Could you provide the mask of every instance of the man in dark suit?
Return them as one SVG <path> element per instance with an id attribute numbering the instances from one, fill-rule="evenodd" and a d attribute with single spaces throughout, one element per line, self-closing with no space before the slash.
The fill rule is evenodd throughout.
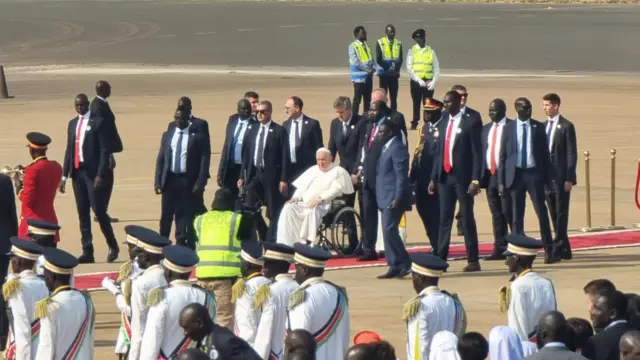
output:
<path id="1" fill-rule="evenodd" d="M 551 163 L 555 170 L 554 186 L 550 190 L 546 198 L 555 232 L 555 254 L 562 259 L 569 260 L 573 257 L 568 237 L 568 220 L 571 188 L 576 185 L 577 147 L 576 131 L 573 123 L 561 115 L 559 111 L 561 100 L 557 94 L 551 93 L 543 96 L 543 107 L 548 119 L 545 126 L 551 157 Z"/>
<path id="2" fill-rule="evenodd" d="M 237 182 L 241 178 L 242 156 L 242 148 L 247 135 L 249 126 L 256 126 L 257 122 L 252 113 L 251 103 L 247 99 L 243 99 L 238 102 L 236 114 L 230 115 L 226 128 L 225 139 L 218 168 L 217 180 L 218 186 L 229 189 L 237 198 L 238 192 Z"/>
<path id="3" fill-rule="evenodd" d="M 416 208 L 425 228 L 432 249 L 436 248 L 438 239 L 440 218 L 439 203 L 438 193 L 429 194 L 427 190 L 430 181 L 433 164 L 437 155 L 440 138 L 440 134 L 437 130 L 439 122 L 441 118 L 443 103 L 434 99 L 427 99 L 424 108 L 424 124 L 420 129 L 421 135 L 419 138 L 419 143 L 415 150 L 412 164 L 409 176 L 412 183 L 416 199 Z"/>
<path id="4" fill-rule="evenodd" d="M 301 98 L 294 96 L 287 100 L 285 104 L 285 111 L 288 118 L 282 125 L 287 132 L 289 145 L 290 157 L 290 165 L 288 182 L 291 183 L 300 175 L 310 167 L 316 165 L 316 151 L 323 146 L 323 139 L 322 132 L 319 121 L 311 118 L 303 113 L 303 102 Z M 290 195 L 293 194 L 294 189 L 291 189 Z"/>
<path id="5" fill-rule="evenodd" d="M 11 245 L 10 238 L 18 235 L 18 221 L 16 205 L 14 193 L 14 187 L 11 178 L 3 174 L 0 174 L 0 286 L 4 285 L 8 270 L 10 258 L 7 254 L 11 251 Z M 5 344 L 9 329 L 9 325 L 6 310 L 0 313 L 0 341 L 5 341 L 1 344 Z M 4 297 L 0 297 L 0 309 L 5 309 L 5 301 Z"/>
<path id="6" fill-rule="evenodd" d="M 257 116 L 257 108 L 259 101 L 259 95 L 257 92 L 253 91 L 247 91 L 244 95 L 244 99 L 248 100 L 250 102 L 252 110 L 252 114 L 255 116 L 253 117 Z"/>
<path id="7" fill-rule="evenodd" d="M 378 101 L 382 101 L 384 105 L 381 109 L 392 123 L 394 123 L 394 129 L 400 133 L 401 133 L 403 142 L 406 146 L 408 144 L 407 139 L 407 130 L 406 121 L 404 115 L 396 110 L 389 107 L 389 104 L 387 92 L 384 89 L 380 88 L 376 89 L 372 92 L 372 102 Z M 367 126 L 366 132 L 366 136 L 371 136 L 375 136 L 375 133 L 372 135 L 372 121 Z M 374 132 L 378 133 L 377 132 L 377 128 Z"/>
<path id="8" fill-rule="evenodd" d="M 193 220 L 199 213 L 204 190 L 209 176 L 210 152 L 210 144 L 205 132 L 201 127 L 203 123 L 195 123 L 189 120 L 190 112 L 178 108 L 175 113 L 173 122 L 163 134 L 156 162 L 154 188 L 156 194 L 162 195 L 162 201 L 160 224 L 160 235 L 169 238 L 174 217 L 176 225 L 175 234 L 176 243 L 195 249 L 195 232 L 193 228 Z"/>
<path id="9" fill-rule="evenodd" d="M 106 137 L 107 145 L 110 149 L 108 172 L 103 180 L 105 189 L 105 198 L 107 214 L 114 184 L 114 170 L 116 166 L 115 158 L 113 154 L 123 152 L 123 144 L 118 131 L 114 114 L 107 100 L 111 94 L 111 86 L 107 81 L 101 80 L 97 82 L 95 89 L 96 91 L 96 97 L 91 101 L 90 110 L 96 116 L 103 119 L 103 126 L 106 133 Z M 110 222 L 117 222 L 120 220 L 109 216 Z M 97 217 L 94 217 L 94 221 L 97 222 Z"/>
<path id="10" fill-rule="evenodd" d="M 526 357 L 527 360 L 586 360 L 586 358 L 572 351 L 568 348 L 567 343 L 570 332 L 570 328 L 563 314 L 557 311 L 551 311 L 542 315 L 539 320 L 536 330 L 536 341 L 539 351 Z"/>
<path id="11" fill-rule="evenodd" d="M 515 102 L 515 108 L 518 116 L 516 120 L 505 125 L 500 148 L 498 175 L 499 192 L 503 194 L 509 190 L 512 201 L 512 232 L 524 235 L 524 218 L 526 202 L 525 196 L 528 192 L 538 218 L 541 238 L 545 251 L 545 263 L 552 263 L 556 261 L 553 252 L 553 243 L 547 208 L 545 202 L 545 190 L 555 177 L 553 167 L 551 163 L 544 125 L 531 118 L 532 108 L 530 101 L 525 98 L 518 98 Z"/>
<path id="12" fill-rule="evenodd" d="M 506 124 L 512 121 L 506 117 L 506 103 L 501 99 L 494 99 L 489 106 L 489 115 L 491 123 L 484 125 L 482 135 L 483 157 L 483 175 L 480 186 L 482 189 L 486 189 L 486 196 L 492 218 L 493 231 L 494 237 L 494 247 L 491 255 L 485 260 L 503 260 L 506 258 L 503 254 L 507 247 L 507 242 L 505 238 L 511 225 L 512 210 L 510 192 L 500 193 L 498 187 L 498 175 L 500 146 Z"/>
<path id="13" fill-rule="evenodd" d="M 464 222 L 464 238 L 468 259 L 468 263 L 462 271 L 469 272 L 482 270 L 478 261 L 478 239 L 476 223 L 474 213 L 474 198 L 479 192 L 479 186 L 483 167 L 482 162 L 481 123 L 464 116 L 460 111 L 461 95 L 455 91 L 449 91 L 443 99 L 445 113 L 437 128 L 441 139 L 437 157 L 432 169 L 431 180 L 428 189 L 429 193 L 439 192 L 440 212 L 440 225 L 438 242 L 435 254 L 444 260 L 448 257 L 451 233 L 455 210 L 456 202 L 459 202 Z"/>
<path id="14" fill-rule="evenodd" d="M 242 178 L 238 181 L 238 188 L 244 186 L 246 191 L 245 204 L 248 208 L 256 209 L 263 204 L 267 206 L 267 214 L 270 224 L 265 240 L 271 242 L 275 242 L 277 231 L 277 222 L 285 201 L 284 195 L 288 192 L 290 157 L 288 134 L 284 128 L 272 121 L 272 104 L 268 101 L 261 101 L 257 109 L 258 126 L 252 126 L 243 146 Z"/>
<path id="15" fill-rule="evenodd" d="M 79 219 L 83 254 L 78 259 L 80 263 L 95 263 L 90 212 L 91 208 L 98 219 L 99 225 L 109 247 L 107 262 L 112 262 L 117 259 L 119 252 L 119 247 L 109 218 L 106 212 L 106 197 L 107 191 L 103 179 L 109 176 L 109 157 L 111 150 L 107 140 L 109 128 L 104 126 L 104 120 L 91 113 L 89 100 L 85 94 L 79 94 L 75 99 L 75 109 L 78 114 L 75 118 L 69 121 L 67 132 L 67 142 L 63 167 L 63 176 L 59 188 L 60 193 L 65 194 L 66 179 L 71 177 Z"/>
<path id="16" fill-rule="evenodd" d="M 474 109 L 467 106 L 468 97 L 469 95 L 467 89 L 464 85 L 459 84 L 452 86 L 451 90 L 458 92 L 461 96 L 461 106 L 460 110 L 463 115 L 468 118 L 474 119 L 482 124 L 482 119 L 480 113 Z M 461 211 L 459 210 L 456 215 L 456 222 L 457 234 L 460 236 L 464 235 L 463 222 L 461 219 Z"/>
<path id="17" fill-rule="evenodd" d="M 412 206 L 414 199 L 408 176 L 409 168 L 409 155 L 407 149 L 393 128 L 395 125 L 386 119 L 380 126 L 376 140 L 384 144 L 377 164 L 376 179 L 376 196 L 378 207 L 381 212 L 382 229 L 385 248 L 385 256 L 389 269 L 385 274 L 378 276 L 379 279 L 387 279 L 397 277 L 403 277 L 409 274 L 411 266 L 411 261 L 399 233 L 398 228 L 404 212 Z"/>
<path id="18" fill-rule="evenodd" d="M 626 296 L 620 291 L 614 290 L 612 291 L 606 291 L 598 294 L 590 312 L 592 324 L 595 329 L 604 329 L 590 338 L 582 351 L 582 355 L 588 359 L 593 360 L 610 360 L 619 358 L 619 345 L 621 337 L 629 330 L 632 330 L 630 325 L 627 321 L 626 316 L 627 306 L 628 302 Z"/>
<path id="19" fill-rule="evenodd" d="M 362 154 L 361 143 L 363 136 L 366 123 L 366 119 L 357 114 L 353 113 L 351 101 L 348 97 L 340 96 L 334 102 L 333 106 L 337 116 L 331 123 L 330 128 L 330 136 L 328 146 L 334 159 L 338 154 L 340 158 L 339 165 L 345 169 L 350 174 L 357 173 L 357 167 L 358 159 Z M 356 189 L 356 192 L 347 196 L 347 205 L 351 207 L 355 206 L 356 193 L 359 193 L 358 197 L 359 201 L 359 208 L 362 212 L 363 207 L 361 189 Z M 350 253 L 358 246 L 357 229 L 353 228 L 354 232 L 350 238 L 350 248 L 345 252 Z"/>

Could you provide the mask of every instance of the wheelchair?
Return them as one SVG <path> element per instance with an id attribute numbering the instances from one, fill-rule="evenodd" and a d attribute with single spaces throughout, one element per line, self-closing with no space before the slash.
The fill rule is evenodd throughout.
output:
<path id="1" fill-rule="evenodd" d="M 323 217 L 322 222 L 317 232 L 317 244 L 324 247 L 330 251 L 335 252 L 338 257 L 348 256 L 359 248 L 362 237 L 363 228 L 360 216 L 356 209 L 347 205 L 347 195 L 343 195 L 331 201 L 329 212 Z M 351 246 L 352 242 L 358 246 Z"/>

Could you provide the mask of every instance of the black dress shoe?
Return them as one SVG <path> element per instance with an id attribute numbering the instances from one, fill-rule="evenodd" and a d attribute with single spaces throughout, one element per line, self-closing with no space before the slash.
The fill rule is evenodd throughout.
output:
<path id="1" fill-rule="evenodd" d="M 78 262 L 81 264 L 84 264 L 95 263 L 95 259 L 93 254 L 83 254 L 78 258 Z"/>
<path id="2" fill-rule="evenodd" d="M 357 258 L 358 261 L 374 261 L 378 260 L 378 257 L 376 253 L 371 253 L 369 254 L 365 254 Z"/>
<path id="3" fill-rule="evenodd" d="M 407 269 L 407 270 L 400 271 L 398 275 L 396 277 L 400 279 L 401 279 L 411 274 L 411 269 Z"/>
<path id="4" fill-rule="evenodd" d="M 552 256 L 545 256 L 544 263 L 547 264 L 551 264 L 558 263 L 562 260 L 558 257 Z"/>
<path id="5" fill-rule="evenodd" d="M 396 270 L 392 270 L 390 269 L 387 273 L 377 276 L 378 279 L 389 279 L 397 277 L 400 273 L 400 271 Z"/>
<path id="6" fill-rule="evenodd" d="M 473 262 L 469 263 L 464 267 L 462 271 L 465 272 L 477 272 L 481 271 L 481 267 L 479 263 L 477 262 Z"/>
<path id="7" fill-rule="evenodd" d="M 567 247 L 563 247 L 558 253 L 560 258 L 563 260 L 571 260 L 572 258 L 572 253 L 571 249 Z"/>
<path id="8" fill-rule="evenodd" d="M 484 260 L 489 261 L 505 260 L 506 258 L 506 256 L 499 252 L 497 253 L 493 253 L 489 256 L 484 259 Z"/>
<path id="9" fill-rule="evenodd" d="M 118 257 L 119 253 L 119 249 L 117 248 L 111 248 L 108 253 L 107 260 L 108 263 L 111 263 L 115 261 Z"/>

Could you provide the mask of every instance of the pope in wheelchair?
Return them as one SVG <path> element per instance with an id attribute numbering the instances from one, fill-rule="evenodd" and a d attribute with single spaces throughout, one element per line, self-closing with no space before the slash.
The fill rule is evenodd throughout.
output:
<path id="1" fill-rule="evenodd" d="M 315 243 L 318 229 L 322 222 L 322 218 L 330 211 L 332 200 L 343 195 L 353 194 L 354 190 L 349 173 L 341 167 L 333 163 L 332 153 L 326 148 L 319 148 L 316 153 L 317 165 L 308 169 L 291 184 L 296 188 L 292 197 L 284 206 L 279 217 L 277 231 L 277 243 L 286 244 L 292 246 L 296 242 L 304 242 Z"/>

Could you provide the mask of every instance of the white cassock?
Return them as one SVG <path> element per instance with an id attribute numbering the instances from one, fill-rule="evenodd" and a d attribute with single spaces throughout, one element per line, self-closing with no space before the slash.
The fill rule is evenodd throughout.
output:
<path id="1" fill-rule="evenodd" d="M 407 336 L 406 349 L 407 359 L 428 360 L 432 341 L 435 334 L 441 331 L 449 331 L 459 336 L 465 331 L 466 323 L 466 316 L 460 303 L 450 295 L 443 293 L 437 286 L 429 286 L 421 291 L 418 296 L 405 304 L 405 308 L 403 312 L 407 326 Z M 414 306 L 410 305 L 412 302 Z"/>
<path id="2" fill-rule="evenodd" d="M 317 230 L 324 216 L 331 208 L 331 200 L 342 195 L 352 194 L 354 190 L 349 173 L 341 167 L 332 163 L 326 172 L 321 171 L 317 165 L 308 169 L 291 184 L 297 188 L 292 198 L 297 201 L 285 204 L 278 220 L 277 242 L 291 246 L 297 241 L 309 241 L 315 243 Z M 323 203 L 311 209 L 307 208 L 308 202 L 320 199 Z"/>
<path id="3" fill-rule="evenodd" d="M 270 296 L 264 304 L 261 317 L 258 326 L 253 348 L 263 359 L 276 360 L 281 360 L 283 357 L 284 343 L 286 328 L 286 317 L 289 300 L 290 295 L 298 288 L 299 284 L 295 281 L 291 275 L 285 274 L 280 274 L 275 277 L 275 281 L 270 286 Z"/>
<path id="4" fill-rule="evenodd" d="M 15 351 L 13 359 L 18 360 L 32 360 L 35 356 L 38 348 L 39 338 L 40 320 L 35 319 L 35 303 L 49 296 L 49 291 L 43 279 L 39 278 L 32 270 L 26 270 L 8 280 L 6 284 L 8 284 L 12 281 L 18 281 L 20 285 L 11 293 L 6 301 L 10 318 L 10 329 L 7 340 L 7 348 L 6 353 Z"/>
<path id="5" fill-rule="evenodd" d="M 556 310 L 557 306 L 553 282 L 549 279 L 533 271 L 526 271 L 515 278 L 510 284 L 508 304 L 508 326 L 514 330 L 523 340 L 528 340 L 538 322 L 539 318 L 546 312 Z"/>
<path id="6" fill-rule="evenodd" d="M 148 310 L 147 299 L 149 291 L 153 289 L 165 286 L 167 283 L 164 274 L 164 269 L 159 265 L 153 265 L 148 268 L 132 282 L 131 309 L 131 340 L 130 351 L 128 357 L 129 360 L 138 360 L 141 352 L 141 348 L 143 333 L 148 316 Z"/>
<path id="7" fill-rule="evenodd" d="M 350 344 L 350 320 L 346 294 L 336 286 L 327 282 L 322 277 L 315 277 L 307 280 L 301 284 L 298 290 L 293 292 L 290 298 L 289 309 L 287 316 L 288 330 L 305 329 L 313 335 L 317 343 L 316 360 L 330 360 L 343 359 Z"/>
<path id="8" fill-rule="evenodd" d="M 41 324 L 39 344 L 35 360 L 43 360 L 94 359 L 95 315 L 95 308 L 90 296 L 78 290 L 70 289 L 53 293 L 47 314 L 41 318 Z"/>
<path id="9" fill-rule="evenodd" d="M 139 360 L 171 359 L 180 352 L 195 345 L 192 339 L 188 338 L 179 324 L 180 312 L 188 305 L 192 303 L 202 304 L 208 311 L 209 315 L 214 320 L 216 311 L 215 300 L 211 293 L 187 280 L 174 280 L 167 286 L 152 290 L 156 292 L 160 292 L 160 296 L 154 297 L 159 301 L 150 307 L 144 332 Z"/>
<path id="10" fill-rule="evenodd" d="M 257 330 L 262 314 L 262 307 L 256 308 L 256 295 L 259 289 L 264 285 L 268 285 L 271 281 L 260 274 L 256 276 L 251 277 L 244 282 L 244 289 L 241 296 L 235 300 L 234 323 L 235 335 L 246 341 L 249 345 L 253 347 Z"/>

